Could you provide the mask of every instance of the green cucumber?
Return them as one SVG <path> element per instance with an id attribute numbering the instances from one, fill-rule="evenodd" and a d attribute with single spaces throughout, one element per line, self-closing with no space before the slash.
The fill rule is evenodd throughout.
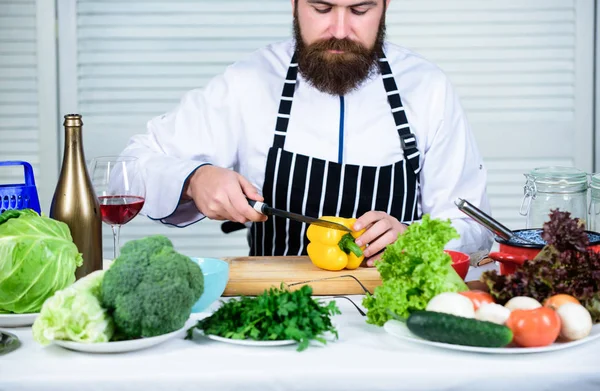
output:
<path id="1" fill-rule="evenodd" d="M 510 344 L 513 339 L 513 334 L 510 328 L 499 324 L 444 313 L 429 311 L 415 311 L 407 319 L 406 324 L 409 330 L 414 334 L 426 340 L 445 343 L 459 345 L 494 348 L 504 347 Z"/>

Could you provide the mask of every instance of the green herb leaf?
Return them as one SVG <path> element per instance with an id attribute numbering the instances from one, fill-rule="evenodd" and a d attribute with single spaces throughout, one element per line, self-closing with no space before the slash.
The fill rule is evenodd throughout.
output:
<path id="1" fill-rule="evenodd" d="M 248 297 L 244 296 L 224 302 L 221 307 L 210 316 L 199 321 L 195 327 L 201 330 L 206 334 L 213 335 L 234 339 L 248 339 L 261 341 L 287 340 L 292 339 L 299 342 L 298 351 L 303 351 L 308 347 L 311 340 L 315 340 L 325 344 L 324 334 L 329 332 L 337 339 L 339 334 L 331 321 L 332 316 L 341 313 L 334 300 L 323 306 L 312 298 L 312 288 L 306 285 L 295 291 L 286 290 L 282 284 L 279 289 L 273 288 L 267 290 L 257 297 Z M 188 338 L 192 338 L 189 331 Z"/>

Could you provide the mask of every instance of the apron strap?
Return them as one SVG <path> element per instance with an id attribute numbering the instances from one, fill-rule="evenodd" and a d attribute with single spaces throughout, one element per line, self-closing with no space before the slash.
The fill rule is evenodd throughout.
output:
<path id="1" fill-rule="evenodd" d="M 273 147 L 283 149 L 285 142 L 285 138 L 289 123 L 292 105 L 297 79 L 298 69 L 297 54 L 295 51 L 289 66 L 284 85 L 280 102 L 276 123 Z"/>
<path id="2" fill-rule="evenodd" d="M 379 65 L 383 80 L 384 87 L 386 91 L 398 134 L 400 138 L 402 148 L 405 156 L 416 176 L 421 171 L 420 163 L 420 153 L 417 147 L 416 135 L 412 134 L 397 86 L 389 63 L 384 54 L 379 61 Z"/>
<path id="3" fill-rule="evenodd" d="M 420 163 L 420 153 L 417 147 L 416 137 L 411 131 L 407 118 L 391 68 L 384 54 L 379 60 L 379 65 L 388 99 L 388 100 L 405 157 L 416 176 L 421 170 Z M 297 81 L 298 67 L 297 56 L 297 52 L 294 52 L 288 70 L 284 84 L 280 101 L 274 135 L 273 147 L 283 149 L 290 118 L 294 93 Z"/>

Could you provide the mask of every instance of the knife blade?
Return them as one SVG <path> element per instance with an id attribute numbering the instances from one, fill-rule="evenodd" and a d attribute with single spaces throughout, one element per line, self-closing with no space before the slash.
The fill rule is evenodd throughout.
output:
<path id="1" fill-rule="evenodd" d="M 348 232 L 352 232 L 351 229 L 341 224 L 307 216 L 286 211 L 274 208 L 262 202 L 252 200 L 248 200 L 249 204 L 258 212 L 262 214 L 285 218 L 309 224 L 313 224 L 325 227 Z"/>

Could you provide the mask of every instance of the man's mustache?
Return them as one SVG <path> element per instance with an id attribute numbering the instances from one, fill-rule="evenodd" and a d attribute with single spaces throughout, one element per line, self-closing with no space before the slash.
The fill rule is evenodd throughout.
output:
<path id="1" fill-rule="evenodd" d="M 308 47 L 308 51 L 326 51 L 331 50 L 355 53 L 359 54 L 360 53 L 369 52 L 366 48 L 359 43 L 358 43 L 346 38 L 342 39 L 332 38 L 315 42 Z"/>

